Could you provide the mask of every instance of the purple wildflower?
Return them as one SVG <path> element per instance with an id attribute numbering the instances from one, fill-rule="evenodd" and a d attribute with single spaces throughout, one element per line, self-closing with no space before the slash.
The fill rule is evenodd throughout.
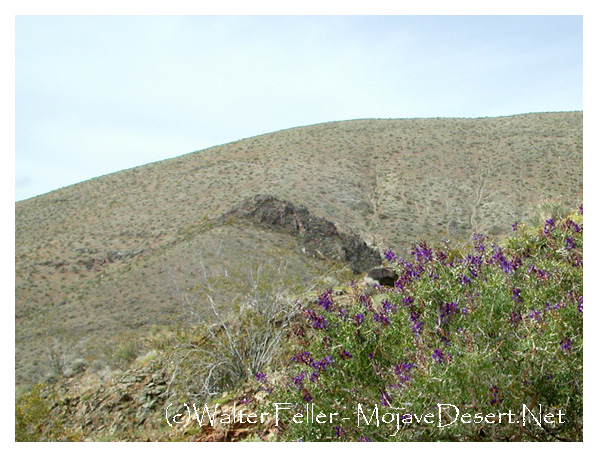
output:
<path id="1" fill-rule="evenodd" d="M 334 428 L 336 436 L 337 437 L 345 436 L 346 434 L 346 432 L 344 428 L 337 425 L 336 425 L 332 428 Z"/>
<path id="2" fill-rule="evenodd" d="M 450 303 L 445 303 L 441 304 L 440 309 L 440 325 L 446 324 L 449 320 L 451 316 L 458 313 L 459 309 L 457 303 L 453 302 L 448 302 Z"/>
<path id="3" fill-rule="evenodd" d="M 300 374 L 295 377 L 292 378 L 294 385 L 299 389 L 301 389 L 303 386 L 303 380 L 305 377 L 305 373 L 302 371 Z"/>
<path id="4" fill-rule="evenodd" d="M 390 313 L 395 313 L 397 310 L 397 306 L 393 303 L 386 299 L 382 301 L 382 307 L 385 312 L 389 314 Z"/>
<path id="5" fill-rule="evenodd" d="M 514 222 L 512 225 L 512 231 L 517 231 L 519 227 L 518 222 Z"/>
<path id="6" fill-rule="evenodd" d="M 342 360 L 343 359 L 348 359 L 352 358 L 352 354 L 346 350 L 343 350 L 339 349 L 339 354 Z"/>
<path id="7" fill-rule="evenodd" d="M 518 324 L 522 319 L 522 315 L 521 314 L 519 311 L 513 310 L 515 311 L 512 311 L 509 318 L 509 322 L 514 325 Z"/>
<path id="8" fill-rule="evenodd" d="M 416 261 L 420 263 L 424 263 L 433 259 L 433 251 L 427 246 L 425 242 L 420 242 L 419 244 L 414 246 L 411 253 L 415 257 Z"/>
<path id="9" fill-rule="evenodd" d="M 354 316 L 353 321 L 353 323 L 357 326 L 361 325 L 364 322 L 365 318 L 364 314 L 360 313 L 358 313 Z"/>
<path id="10" fill-rule="evenodd" d="M 394 370 L 401 384 L 404 384 L 410 381 L 412 378 L 410 374 L 410 371 L 415 368 L 415 365 L 409 362 L 403 362 L 394 366 Z"/>
<path id="11" fill-rule="evenodd" d="M 390 248 L 385 251 L 385 258 L 388 262 L 392 263 L 397 261 L 397 257 Z"/>
<path id="12" fill-rule="evenodd" d="M 436 363 L 439 363 L 448 362 L 452 359 L 452 355 L 443 353 L 442 349 L 437 348 L 433 351 L 432 358 Z"/>
<path id="13" fill-rule="evenodd" d="M 411 329 L 414 334 L 418 336 L 422 333 L 423 326 L 423 322 L 419 320 L 420 316 L 419 313 L 413 312 L 412 311 L 410 318 L 411 323 L 412 321 Z"/>
<path id="14" fill-rule="evenodd" d="M 570 250 L 576 248 L 576 244 L 571 237 L 567 237 L 566 242 L 565 250 Z"/>
<path id="15" fill-rule="evenodd" d="M 374 313 L 373 318 L 374 322 L 379 322 L 383 327 L 389 325 L 390 323 L 390 318 L 385 312 L 382 312 L 378 313 Z"/>
<path id="16" fill-rule="evenodd" d="M 358 301 L 363 305 L 366 310 L 371 311 L 372 311 L 372 301 L 371 297 L 365 294 L 361 294 L 358 298 Z"/>
<path id="17" fill-rule="evenodd" d="M 323 360 L 317 361 L 313 361 L 311 365 L 312 365 L 312 367 L 319 371 L 325 371 L 327 367 L 331 364 L 336 363 L 332 356 L 327 356 L 322 359 Z"/>
<path id="18" fill-rule="evenodd" d="M 413 304 L 414 303 L 414 299 L 412 297 L 408 296 L 403 298 L 402 299 L 402 305 L 405 306 L 409 306 Z"/>
<path id="19" fill-rule="evenodd" d="M 267 381 L 267 375 L 261 371 L 260 371 L 255 374 L 256 379 L 260 382 L 263 383 Z"/>
<path id="20" fill-rule="evenodd" d="M 491 398 L 490 403 L 492 406 L 502 402 L 504 400 L 503 399 L 499 397 L 499 391 L 498 387 L 495 385 L 490 388 Z"/>
<path id="21" fill-rule="evenodd" d="M 571 341 L 569 338 L 565 338 L 567 339 L 561 341 L 560 344 L 561 349 L 565 352 L 569 352 L 571 349 Z"/>
<path id="22" fill-rule="evenodd" d="M 314 329 L 328 329 L 328 321 L 323 317 L 325 316 L 320 316 L 317 312 L 311 309 L 304 310 L 304 314 L 311 322 L 311 324 Z"/>
<path id="23" fill-rule="evenodd" d="M 291 357 L 291 361 L 302 363 L 306 364 L 311 366 L 313 362 L 313 359 L 310 352 L 304 350 L 304 351 L 298 353 Z"/>
<path id="24" fill-rule="evenodd" d="M 553 219 L 547 219 L 545 223 L 543 232 L 546 236 L 550 234 L 553 231 L 555 227 L 555 223 Z"/>
<path id="25" fill-rule="evenodd" d="M 559 302 L 553 305 L 549 302 L 547 302 L 545 306 L 545 311 L 557 310 L 558 309 L 563 308 L 565 305 L 563 303 Z"/>
<path id="26" fill-rule="evenodd" d="M 483 235 L 475 232 L 472 237 L 473 243 L 474 246 L 476 251 L 480 252 L 484 252 L 485 251 L 485 247 L 483 243 L 486 237 Z"/>
<path id="27" fill-rule="evenodd" d="M 514 269 L 512 264 L 506 260 L 500 247 L 498 246 L 494 246 L 494 254 L 491 258 L 489 262 L 497 264 L 507 275 Z"/>
<path id="28" fill-rule="evenodd" d="M 579 233 L 583 230 L 582 229 L 579 225 L 572 221 L 573 220 L 568 219 L 566 222 L 566 226 L 574 230 L 575 233 Z"/>
<path id="29" fill-rule="evenodd" d="M 512 288 L 512 300 L 516 302 L 516 303 L 520 303 L 524 300 L 521 297 L 521 290 L 516 288 Z"/>
<path id="30" fill-rule="evenodd" d="M 537 311 L 535 308 L 531 308 L 531 313 L 530 311 L 529 317 L 533 319 L 538 321 L 539 320 L 542 313 L 541 311 Z"/>
<path id="31" fill-rule="evenodd" d="M 333 301 L 331 296 L 332 292 L 331 290 L 328 290 L 323 293 L 319 295 L 317 304 L 323 308 L 327 311 L 331 311 L 333 307 Z"/>

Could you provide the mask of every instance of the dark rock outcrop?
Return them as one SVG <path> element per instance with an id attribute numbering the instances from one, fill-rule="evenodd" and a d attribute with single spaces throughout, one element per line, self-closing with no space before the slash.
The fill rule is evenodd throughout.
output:
<path id="1" fill-rule="evenodd" d="M 387 286 L 394 286 L 399 277 L 392 269 L 387 268 L 383 267 L 374 268 L 367 272 L 367 276 L 373 280 L 377 281 L 380 285 Z"/>
<path id="2" fill-rule="evenodd" d="M 377 251 L 370 247 L 356 234 L 340 232 L 334 223 L 327 219 L 312 215 L 305 206 L 292 204 L 269 195 L 255 195 L 238 204 L 220 218 L 224 221 L 246 221 L 262 228 L 286 233 L 299 238 L 306 252 L 311 255 L 349 263 L 355 272 L 363 272 L 381 263 L 381 258 Z"/>

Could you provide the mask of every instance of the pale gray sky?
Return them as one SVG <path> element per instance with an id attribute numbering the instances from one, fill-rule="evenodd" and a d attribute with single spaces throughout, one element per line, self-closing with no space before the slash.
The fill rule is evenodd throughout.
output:
<path id="1" fill-rule="evenodd" d="M 583 55 L 582 16 L 17 16 L 15 30 L 15 199 L 21 200 L 97 176 L 260 134 L 314 123 L 361 118 L 451 117 L 499 116 L 531 112 L 583 110 Z"/>

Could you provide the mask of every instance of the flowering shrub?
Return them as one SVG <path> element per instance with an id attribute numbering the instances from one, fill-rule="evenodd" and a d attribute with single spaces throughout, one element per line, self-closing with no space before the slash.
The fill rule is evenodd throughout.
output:
<path id="1" fill-rule="evenodd" d="M 380 288 L 370 297 L 354 282 L 349 295 L 338 296 L 326 290 L 312 306 L 302 308 L 307 327 L 294 336 L 295 353 L 289 362 L 286 380 L 272 389 L 269 402 L 290 404 L 290 413 L 281 419 L 281 437 L 285 440 L 321 441 L 332 440 L 355 441 L 512 440 L 582 440 L 582 371 L 583 323 L 582 208 L 576 214 L 560 220 L 549 219 L 536 231 L 514 223 L 514 235 L 498 246 L 482 234 L 474 234 L 471 251 L 457 255 L 447 247 L 433 248 L 423 243 L 414 246 L 410 259 L 400 259 L 389 249 L 384 256 L 400 277 L 393 288 Z M 318 421 L 304 417 L 308 406 L 327 419 Z"/>

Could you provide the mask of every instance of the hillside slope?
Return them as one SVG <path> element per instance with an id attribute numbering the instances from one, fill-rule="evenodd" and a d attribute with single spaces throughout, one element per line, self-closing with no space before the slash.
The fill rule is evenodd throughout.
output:
<path id="1" fill-rule="evenodd" d="M 473 230 L 499 235 L 516 220 L 525 220 L 531 204 L 550 197 L 572 208 L 582 197 L 582 112 L 564 112 L 475 119 L 419 119 L 342 121 L 290 129 L 235 142 L 105 176 L 16 203 L 15 299 L 16 303 L 16 365 L 18 382 L 33 380 L 45 374 L 46 347 L 57 339 L 62 347 L 81 341 L 101 352 L 114 338 L 143 333 L 152 323 L 182 325 L 191 312 L 187 294 L 197 286 L 202 286 L 193 299 L 201 310 L 204 305 L 197 297 L 204 292 L 209 277 L 224 300 L 244 294 L 245 275 L 284 256 L 288 261 L 289 283 L 306 286 L 341 265 L 303 254 L 306 248 L 296 236 L 245 224 L 215 225 L 210 223 L 253 195 L 266 194 L 305 207 L 316 217 L 326 218 L 343 232 L 356 234 L 377 249 L 391 247 L 401 254 L 419 239 L 467 239 Z"/>

